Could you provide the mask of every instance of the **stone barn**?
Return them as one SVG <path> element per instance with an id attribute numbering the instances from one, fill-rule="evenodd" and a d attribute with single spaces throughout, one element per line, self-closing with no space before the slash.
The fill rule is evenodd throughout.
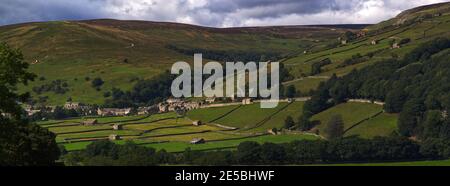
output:
<path id="1" fill-rule="evenodd" d="M 196 138 L 192 139 L 190 143 L 193 144 L 201 144 L 205 143 L 205 140 L 202 138 Z"/>
<path id="2" fill-rule="evenodd" d="M 109 135 L 108 139 L 112 141 L 119 140 L 120 140 L 120 136 L 116 134 L 113 134 Z"/>
<path id="3" fill-rule="evenodd" d="M 252 99 L 250 98 L 246 98 L 242 100 L 242 104 L 245 105 L 253 104 L 252 103 Z"/>
<path id="4" fill-rule="evenodd" d="M 200 120 L 195 120 L 197 121 L 193 121 L 193 125 L 195 126 L 199 126 L 203 124 L 202 123 Z"/>
<path id="5" fill-rule="evenodd" d="M 402 47 L 396 42 L 392 45 L 392 49 L 397 49 Z"/>
<path id="6" fill-rule="evenodd" d="M 377 45 L 378 43 L 378 41 L 376 40 L 372 40 L 371 43 L 373 45 Z"/>
<path id="7" fill-rule="evenodd" d="M 123 129 L 122 125 L 118 124 L 114 124 L 113 126 L 113 130 L 122 130 Z"/>

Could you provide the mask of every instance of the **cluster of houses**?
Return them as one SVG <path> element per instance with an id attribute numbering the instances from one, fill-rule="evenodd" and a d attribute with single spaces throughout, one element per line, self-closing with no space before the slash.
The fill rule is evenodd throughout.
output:
<path id="1" fill-rule="evenodd" d="M 193 101 L 191 102 L 185 101 L 181 99 L 175 98 L 170 98 L 172 99 L 168 99 L 164 102 L 158 104 L 158 109 L 160 113 L 169 112 L 179 110 L 186 110 L 186 111 L 200 108 L 202 106 L 203 102 L 199 102 Z"/>
<path id="2" fill-rule="evenodd" d="M 69 110 L 75 110 L 86 116 L 90 115 L 107 116 L 124 116 L 134 114 L 141 115 L 145 115 L 155 113 L 162 113 L 175 111 L 179 110 L 183 110 L 187 111 L 201 108 L 206 105 L 211 104 L 209 105 L 219 102 L 219 98 L 214 97 L 204 99 L 203 101 L 189 101 L 177 98 L 170 98 L 165 101 L 155 105 L 146 107 L 140 107 L 136 109 L 128 108 L 98 108 L 88 105 L 83 104 L 78 102 L 66 102 L 63 106 L 64 109 Z M 30 105 L 24 104 L 23 107 L 29 117 L 37 113 L 45 110 L 46 112 L 53 113 L 55 110 L 56 106 L 37 107 Z M 248 104 L 252 104 L 252 98 L 241 98 L 242 104 L 246 105 Z M 239 101 L 236 99 L 231 99 L 231 101 Z"/>
<path id="3" fill-rule="evenodd" d="M 23 104 L 22 106 L 25 111 L 29 117 L 30 116 L 31 116 L 42 111 L 45 111 L 53 113 L 56 108 L 55 106 L 34 106 L 26 104 Z"/>
<path id="4" fill-rule="evenodd" d="M 98 108 L 97 111 L 97 115 L 102 116 L 125 116 L 131 114 L 131 108 L 122 108 L 124 109 L 116 108 Z"/>
<path id="5" fill-rule="evenodd" d="M 76 110 L 83 114 L 84 115 L 92 115 L 94 111 L 92 106 L 85 105 L 81 103 L 77 102 L 66 102 L 63 107 L 64 109 L 69 110 Z"/>

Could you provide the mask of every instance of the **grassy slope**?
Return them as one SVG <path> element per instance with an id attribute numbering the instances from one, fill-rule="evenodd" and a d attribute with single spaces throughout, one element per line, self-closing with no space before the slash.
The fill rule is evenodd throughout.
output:
<path id="1" fill-rule="evenodd" d="M 320 84 L 320 83 L 325 81 L 328 79 L 316 78 L 304 78 L 302 79 L 301 79 L 286 83 L 286 84 L 283 85 L 287 87 L 287 86 L 294 85 L 297 91 L 300 91 L 300 93 L 305 94 L 306 94 L 313 90 L 316 90 Z"/>
<path id="2" fill-rule="evenodd" d="M 438 5 L 440 6 L 423 7 L 407 11 L 395 18 L 367 28 L 368 31 L 376 34 L 357 40 L 346 45 L 335 48 L 302 54 L 288 59 L 284 61 L 286 65 L 294 75 L 298 78 L 304 75 L 308 75 L 311 71 L 311 65 L 315 62 L 329 57 L 333 62 L 332 64 L 322 67 L 323 72 L 319 75 L 329 76 L 335 73 L 338 75 L 345 75 L 355 68 L 360 69 L 381 60 L 389 58 L 394 54 L 401 58 L 408 52 L 422 43 L 437 37 L 450 37 L 450 13 L 449 11 L 450 3 Z M 358 53 L 364 55 L 374 51 L 379 51 L 373 58 L 363 63 L 352 65 L 342 68 L 337 68 L 343 61 Z M 406 25 L 393 26 L 387 29 L 387 26 L 396 24 L 401 19 L 412 19 L 427 13 L 434 13 L 438 11 L 445 13 L 441 16 L 423 21 L 419 21 L 411 25 Z M 412 41 L 398 49 L 390 49 L 389 42 L 393 39 L 399 40 L 404 38 L 410 38 Z M 377 45 L 371 45 L 370 42 L 375 39 L 380 41 Z M 301 82 L 307 85 L 313 83 L 305 82 Z"/>
<path id="3" fill-rule="evenodd" d="M 346 132 L 344 136 L 348 136 L 357 135 L 363 138 L 372 138 L 376 136 L 387 136 L 393 133 L 393 132 L 397 130 L 397 125 L 398 115 L 394 114 L 383 113 L 383 114 L 362 123 Z"/>
<path id="4" fill-rule="evenodd" d="M 373 104 L 363 103 L 344 103 L 331 108 L 313 116 L 312 120 L 321 122 L 317 127 L 322 135 L 326 125 L 330 119 L 334 115 L 341 115 L 343 119 L 344 123 L 344 129 L 346 130 L 359 122 L 372 116 L 382 111 L 382 106 L 377 105 Z"/>
<path id="5" fill-rule="evenodd" d="M 274 113 L 279 109 L 286 105 L 288 103 L 279 103 L 279 104 L 276 108 L 268 109 L 261 109 L 259 103 L 254 103 L 256 104 L 246 105 L 241 107 L 235 111 L 224 117 L 216 121 L 216 123 L 217 123 L 228 126 L 240 128 L 242 129 L 254 127 L 257 123 L 262 121 L 267 117 Z"/>
<path id="6" fill-rule="evenodd" d="M 228 106 L 224 107 L 208 108 L 192 110 L 187 113 L 187 117 L 188 117 L 195 120 L 200 120 L 204 122 L 210 122 L 220 117 L 221 117 L 237 108 L 239 106 Z"/>
<path id="7" fill-rule="evenodd" d="M 243 51 L 276 52 L 288 54 L 308 48 L 336 37 L 344 31 L 343 29 L 333 30 L 329 28 L 307 27 L 269 27 L 216 29 L 180 24 L 134 21 L 98 20 L 90 21 L 62 21 L 13 25 L 0 27 L 0 41 L 7 43 L 22 50 L 26 61 L 32 63 L 38 60 L 37 64 L 31 65 L 30 70 L 40 77 L 45 77 L 44 81 L 37 80 L 27 87 L 21 87 L 21 91 L 30 91 L 31 87 L 45 84 L 57 79 L 66 80 L 71 90 L 63 95 L 51 93 L 40 95 L 49 97 L 49 104 L 63 104 L 70 96 L 76 101 L 101 104 L 104 100 L 103 93 L 114 87 L 125 89 L 130 89 L 135 82 L 131 81 L 136 78 L 147 79 L 170 68 L 171 64 L 177 61 L 192 61 L 192 56 L 187 56 L 166 48 L 169 44 L 184 48 L 199 48 L 223 51 Z M 99 92 L 90 86 L 90 82 L 83 80 L 87 77 L 93 79 L 100 76 L 106 83 Z M 124 59 L 128 59 L 129 63 L 123 63 Z"/>
<path id="8" fill-rule="evenodd" d="M 249 130 L 249 132 L 264 132 L 268 130 L 269 129 L 275 128 L 280 129 L 284 127 L 284 120 L 289 116 L 290 116 L 296 121 L 299 117 L 301 115 L 304 103 L 305 102 L 295 102 L 291 104 L 286 108 L 272 117 L 261 126 L 258 127 L 253 129 Z"/>

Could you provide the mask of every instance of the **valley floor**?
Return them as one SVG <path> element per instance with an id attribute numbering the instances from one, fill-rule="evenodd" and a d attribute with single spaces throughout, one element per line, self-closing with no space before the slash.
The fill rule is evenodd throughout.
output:
<path id="1" fill-rule="evenodd" d="M 316 134 L 297 131 L 281 130 L 284 125 L 284 120 L 289 116 L 295 119 L 301 115 L 304 102 L 300 101 L 290 103 L 284 102 L 272 109 L 261 109 L 258 103 L 247 105 L 235 105 L 197 109 L 189 111 L 185 117 L 179 117 L 173 112 L 144 116 L 104 117 L 77 118 L 55 121 L 48 121 L 38 122 L 39 125 L 48 129 L 57 135 L 56 140 L 58 144 L 63 144 L 68 151 L 75 151 L 84 149 L 95 140 L 112 140 L 118 144 L 123 144 L 127 141 L 132 141 L 136 144 L 157 149 L 164 149 L 169 152 L 182 152 L 187 148 L 202 151 L 229 149 L 234 149 L 242 142 L 247 141 L 279 143 L 286 143 L 298 140 L 316 140 L 324 137 Z M 382 106 L 369 103 L 344 103 L 316 115 L 312 118 L 322 123 L 327 123 L 330 113 L 343 115 L 347 130 L 346 136 L 357 135 L 367 139 L 376 136 L 386 136 L 396 130 L 396 115 L 388 115 L 382 112 Z M 89 119 L 96 119 L 98 123 L 91 126 L 86 126 L 81 123 Z M 206 142 L 199 144 L 191 144 L 194 139 L 202 139 Z M 192 121 L 202 121 L 203 125 L 195 126 Z M 275 135 L 271 132 L 274 128 L 282 131 Z M 322 129 L 324 124 L 320 124 L 315 128 Z"/>

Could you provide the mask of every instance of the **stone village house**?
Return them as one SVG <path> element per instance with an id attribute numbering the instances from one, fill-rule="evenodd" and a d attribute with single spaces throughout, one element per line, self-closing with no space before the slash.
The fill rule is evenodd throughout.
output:
<path id="1" fill-rule="evenodd" d="M 100 107 L 97 111 L 97 114 L 101 116 L 125 116 L 130 114 L 131 112 L 131 108 L 117 109 L 119 108 L 106 108 L 100 109 Z"/>

